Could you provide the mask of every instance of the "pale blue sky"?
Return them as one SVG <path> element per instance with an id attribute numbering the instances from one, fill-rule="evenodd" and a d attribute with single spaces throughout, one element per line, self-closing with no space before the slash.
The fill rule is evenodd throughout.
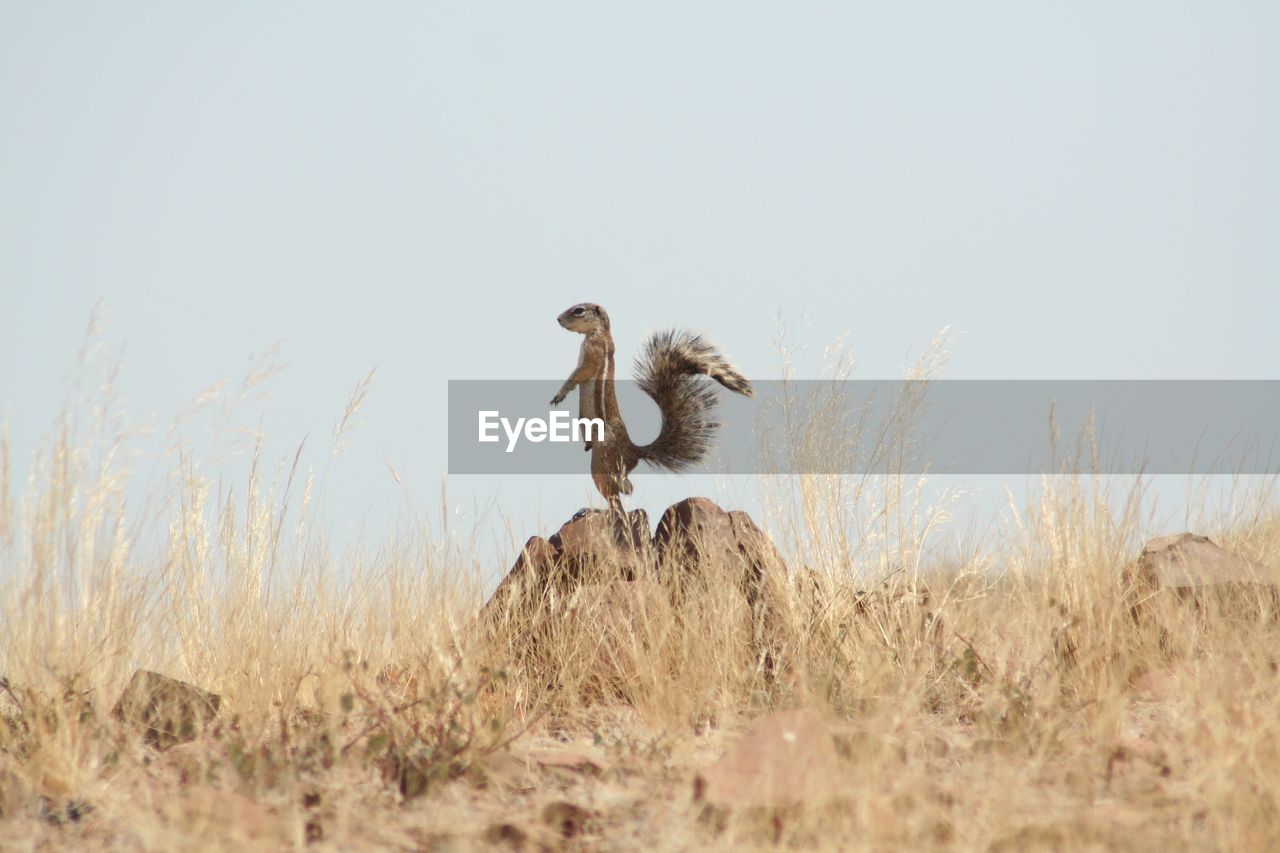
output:
<path id="1" fill-rule="evenodd" d="M 781 314 L 813 351 L 847 334 L 865 378 L 890 377 L 944 325 L 960 331 L 948 377 L 1277 378 L 1280 290 L 1280 7 L 1272 3 L 658 4 L 22 2 L 0 2 L 0 398 L 21 461 L 62 401 L 60 376 L 98 299 L 110 309 L 109 339 L 126 347 L 122 393 L 160 422 L 212 380 L 240 376 L 250 355 L 283 338 L 284 371 L 261 406 L 273 458 L 284 458 L 304 435 L 325 436 L 353 385 L 373 365 L 380 370 L 349 452 L 332 468 L 327 502 L 339 525 L 365 518 L 376 528 L 404 502 L 383 461 L 394 464 L 423 514 L 436 515 L 445 460 L 445 382 L 450 378 L 543 378 L 552 392 L 574 363 L 577 341 L 553 322 L 574 301 L 600 301 L 612 314 L 621 357 L 628 362 L 645 330 L 673 323 L 710 332 L 753 378 L 779 375 L 771 339 Z M 524 538 L 535 514 L 557 521 L 593 498 L 586 475 L 546 480 L 450 479 L 450 498 L 465 504 L 497 495 Z M 656 512 L 675 499 L 713 486 L 674 478 L 645 478 L 633 504 Z"/>

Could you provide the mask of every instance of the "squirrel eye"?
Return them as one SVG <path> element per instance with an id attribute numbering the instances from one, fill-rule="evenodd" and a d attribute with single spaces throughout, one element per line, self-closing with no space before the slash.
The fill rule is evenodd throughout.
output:
<path id="1" fill-rule="evenodd" d="M 585 314 L 585 309 L 580 307 L 574 309 L 573 314 L 576 316 L 581 316 Z"/>

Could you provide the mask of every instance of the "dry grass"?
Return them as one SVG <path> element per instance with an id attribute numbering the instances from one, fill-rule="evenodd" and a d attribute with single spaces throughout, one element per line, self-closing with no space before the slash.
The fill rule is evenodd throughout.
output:
<path id="1" fill-rule="evenodd" d="M 730 578 L 696 587 L 676 605 L 661 581 L 571 598 L 561 617 L 490 634 L 475 623 L 482 594 L 467 554 L 428 535 L 408 535 L 339 565 L 311 520 L 325 478 L 303 475 L 292 462 L 271 473 L 255 462 L 243 492 L 219 491 L 175 427 L 169 476 L 142 509 L 133 508 L 126 432 L 115 418 L 109 378 L 104 388 L 68 405 L 27 484 L 12 494 L 7 441 L 0 441 L 0 548 L 5 580 L 0 658 L 0 844 L 7 848 L 278 849 L 282 847 L 452 849 L 505 845 L 552 848 L 788 847 L 1017 849 L 1067 847 L 1280 849 L 1280 628 L 1273 600 L 1246 592 L 1196 606 L 1157 596 L 1135 621 L 1123 572 L 1147 531 L 1142 490 L 1112 495 L 1087 478 L 1048 479 L 1034 506 L 1017 508 L 1004 539 L 965 558 L 930 562 L 944 513 L 924 506 L 920 484 L 903 478 L 807 477 L 775 481 L 773 517 L 761 519 L 798 566 L 787 583 L 787 643 L 778 677 L 767 677 L 751 648 L 747 616 Z M 693 778 L 759 713 L 803 705 L 821 708 L 837 733 L 842 774 L 828 780 L 830 798 L 781 813 L 710 815 L 692 799 Z M 156 669 L 222 694 L 220 721 L 197 741 L 157 754 L 108 712 L 132 670 Z M 1209 528 L 1247 556 L 1280 568 L 1280 528 L 1261 493 Z M 789 439 L 796 452 L 839 455 L 820 419 Z M 229 424 L 217 401 L 248 396 L 264 374 L 259 370 L 236 391 L 212 391 L 200 404 Z M 368 387 L 359 386 L 333 438 L 339 446 Z M 913 401 L 902 401 L 898 434 L 908 434 Z"/>

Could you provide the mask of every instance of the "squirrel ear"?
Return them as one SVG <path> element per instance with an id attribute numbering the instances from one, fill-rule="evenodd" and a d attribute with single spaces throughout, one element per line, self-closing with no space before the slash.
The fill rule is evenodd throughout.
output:
<path id="1" fill-rule="evenodd" d="M 602 306 L 596 305 L 596 312 L 601 322 L 602 327 L 607 331 L 611 331 L 610 320 L 608 315 Z"/>

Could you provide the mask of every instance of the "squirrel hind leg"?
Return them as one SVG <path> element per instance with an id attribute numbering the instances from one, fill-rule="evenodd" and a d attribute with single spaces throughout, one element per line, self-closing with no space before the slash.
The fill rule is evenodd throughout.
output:
<path id="1" fill-rule="evenodd" d="M 635 489 L 627 475 L 616 475 L 593 473 L 593 479 L 598 491 L 611 503 L 618 500 L 618 495 L 631 495 Z"/>

